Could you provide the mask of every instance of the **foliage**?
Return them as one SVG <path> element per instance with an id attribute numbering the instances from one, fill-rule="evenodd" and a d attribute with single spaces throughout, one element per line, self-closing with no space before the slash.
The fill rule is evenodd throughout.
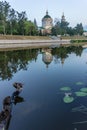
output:
<path id="1" fill-rule="evenodd" d="M 56 17 L 55 24 L 53 27 L 51 31 L 52 31 L 52 35 L 56 35 L 54 36 L 59 35 L 71 35 L 69 36 L 78 35 L 82 35 L 83 33 L 83 27 L 82 23 L 76 25 L 74 28 L 70 27 L 69 26 L 69 22 L 65 21 L 67 20 L 63 21 L 61 20 L 60 22 Z"/>
<path id="2" fill-rule="evenodd" d="M 60 22 L 57 18 L 55 21 L 55 24 L 53 28 L 52 29 L 52 35 L 63 35 L 67 33 L 67 29 L 69 24 L 67 21 L 62 21 Z"/>
<path id="3" fill-rule="evenodd" d="M 77 40 L 72 40 L 69 42 L 74 43 L 78 43 L 87 42 L 87 40 L 83 39 L 85 40 L 81 39 L 83 40 L 77 39 L 79 40 L 75 39 Z"/>
<path id="4" fill-rule="evenodd" d="M 33 23 L 30 21 L 25 21 L 24 25 L 25 29 L 24 27 L 25 33 L 27 35 L 35 35 L 37 30 L 36 29 L 34 23 Z"/>
<path id="5" fill-rule="evenodd" d="M 52 56 L 53 54 L 56 59 L 59 58 L 61 59 L 61 62 L 64 58 L 65 60 L 68 56 L 69 53 L 70 55 L 72 51 L 74 53 L 78 56 L 81 56 L 83 50 L 84 49 L 80 46 L 75 47 L 77 46 L 72 46 L 66 47 L 62 46 L 58 48 L 57 47 L 52 50 Z"/>
<path id="6" fill-rule="evenodd" d="M 83 33 L 83 28 L 82 23 L 78 24 L 77 24 L 75 28 L 75 31 L 77 35 L 82 35 Z"/>
<path id="7" fill-rule="evenodd" d="M 63 93 L 64 92 L 65 97 L 64 95 L 63 100 L 65 103 L 70 103 L 74 101 L 76 95 L 76 97 L 83 97 L 87 96 L 87 87 L 80 88 L 80 90 L 75 92 L 73 92 L 71 88 L 66 86 L 65 87 L 61 87 L 60 89 Z M 83 85 L 83 82 L 77 82 L 76 85 Z"/>
<path id="8" fill-rule="evenodd" d="M 13 74 L 20 70 L 27 70 L 29 62 L 33 61 L 34 59 L 36 62 L 38 49 L 31 49 L 29 50 L 15 51 L 10 51 L 0 52 L 0 64 L 1 62 L 0 67 L 0 79 L 4 80 L 6 79 L 10 80 L 13 76 Z"/>
<path id="9" fill-rule="evenodd" d="M 24 35 L 37 35 L 38 31 L 35 24 L 33 22 L 29 22 L 29 21 L 28 19 L 25 11 L 19 12 L 15 10 L 12 8 L 11 7 L 9 3 L 5 1 L 0 1 L 0 34 L 9 34 L 13 35 L 11 34 Z M 26 24 L 29 24 L 29 27 L 27 30 L 28 25 Z M 28 29 L 31 31 L 29 32 L 28 33 Z M 30 24 L 31 23 L 33 24 Z"/>
<path id="10" fill-rule="evenodd" d="M 24 50 L 20 51 L 22 50 L 18 51 L 17 50 L 15 51 L 1 51 L 0 54 L 0 79 L 4 80 L 7 79 L 8 79 L 8 80 L 12 78 L 13 74 L 17 72 L 22 69 L 24 70 L 28 70 L 27 69 L 29 62 L 32 62 L 33 60 L 36 61 L 37 59 L 38 51 L 39 53 L 40 49 L 30 49 L 28 50 Z M 62 61 L 62 58 L 68 56 L 68 54 L 74 52 L 74 53 L 79 55 L 79 52 L 78 54 L 77 50 L 80 50 L 80 55 L 81 55 L 82 48 L 78 47 L 66 47 L 66 50 L 64 46 L 64 48 L 60 47 L 61 48 L 56 48 L 52 49 L 52 54 L 55 59 L 54 60 L 56 59 L 56 61 L 59 57 Z M 63 92 L 64 91 L 71 91 L 71 88 L 67 86 L 63 86 L 62 88 L 59 89 Z M 61 51 L 64 52 L 64 55 L 62 55 Z"/>

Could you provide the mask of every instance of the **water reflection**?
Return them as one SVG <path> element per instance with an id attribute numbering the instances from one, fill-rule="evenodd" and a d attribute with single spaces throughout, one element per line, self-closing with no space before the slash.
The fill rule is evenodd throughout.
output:
<path id="1" fill-rule="evenodd" d="M 54 48 L 52 51 L 52 55 L 54 56 L 56 63 L 58 59 L 59 60 L 60 59 L 62 65 L 63 65 L 66 58 L 68 58 L 68 55 L 72 53 L 75 53 L 77 57 L 78 56 L 81 56 L 83 49 L 81 46 L 75 47 L 77 46 L 73 46 L 65 47 L 61 46 L 60 48 Z"/>
<path id="2" fill-rule="evenodd" d="M 1 52 L 0 55 L 0 78 L 5 82 L 1 81 L 1 86 L 5 86 L 6 87 L 1 87 L 0 92 L 4 92 L 0 94 L 0 99 L 1 99 L 7 95 L 7 93 L 11 91 L 11 87 L 9 85 L 9 81 L 8 81 L 4 80 L 7 79 L 11 81 L 10 82 L 18 81 L 22 82 L 27 85 L 26 86 L 24 90 L 23 96 L 26 101 L 17 107 L 16 106 L 14 118 L 13 116 L 9 129 L 10 130 L 23 130 L 27 129 L 38 130 L 59 130 L 57 129 L 64 130 L 81 130 L 87 128 L 87 127 L 83 128 L 83 126 L 75 123 L 79 122 L 86 121 L 86 114 L 84 114 L 85 110 L 87 106 L 86 104 L 87 100 L 87 65 L 85 64 L 87 59 L 86 60 L 87 49 L 85 49 L 84 52 L 82 47 L 62 47 L 58 48 L 45 48 L 33 49 L 17 51 L 9 52 Z M 23 101 L 23 98 L 19 96 L 19 93 L 20 92 L 16 91 L 12 94 L 13 104 L 16 104 Z M 83 110 L 79 109 L 76 112 L 75 110 L 77 107 L 81 107 L 81 105 L 84 105 Z M 14 86 L 17 85 L 18 84 L 14 84 Z M 45 68 L 48 67 L 48 69 Z M 63 64 L 63 69 L 62 67 Z M 14 99 L 15 96 L 15 101 Z"/>
<path id="3" fill-rule="evenodd" d="M 16 83 L 12 85 L 16 88 L 16 91 L 13 92 L 11 96 L 6 96 L 3 101 L 3 108 L 1 112 L 0 113 L 0 130 L 8 130 L 10 122 L 12 116 L 11 112 L 12 113 L 13 104 L 15 104 L 16 106 L 16 104 L 24 101 L 24 99 L 18 95 L 21 93 L 22 89 L 23 88 L 21 83 Z"/>
<path id="4" fill-rule="evenodd" d="M 81 56 L 83 49 L 81 46 L 77 47 L 73 46 L 69 47 L 63 47 L 55 48 L 51 49 L 53 48 L 37 49 L 22 50 L 18 51 L 8 51 L 0 52 L 0 76 L 1 80 L 5 80 L 6 79 L 10 80 L 13 76 L 13 74 L 21 70 L 27 70 L 30 62 L 35 61 L 37 61 L 37 57 L 39 54 L 40 52 L 42 55 L 42 60 L 46 65 L 46 67 L 49 67 L 49 64 L 51 64 L 53 60 L 56 64 L 61 62 L 62 66 L 64 63 L 66 58 L 68 58 L 68 55 L 72 53 L 74 53 L 78 56 Z"/>
<path id="5" fill-rule="evenodd" d="M 52 51 L 51 53 L 52 49 L 43 49 L 42 52 L 43 52 L 42 56 L 42 60 L 46 65 L 47 69 L 49 65 L 52 61 L 53 59 Z"/>
<path id="6" fill-rule="evenodd" d="M 15 51 L 0 52 L 0 76 L 1 80 L 5 80 L 6 79 L 10 80 L 13 76 L 14 72 L 15 74 L 16 72 L 22 70 L 20 69 L 27 70 L 27 69 L 29 63 L 27 62 L 32 62 L 30 61 L 35 60 L 36 62 L 38 51 L 38 49 L 32 49 L 30 50 Z"/>

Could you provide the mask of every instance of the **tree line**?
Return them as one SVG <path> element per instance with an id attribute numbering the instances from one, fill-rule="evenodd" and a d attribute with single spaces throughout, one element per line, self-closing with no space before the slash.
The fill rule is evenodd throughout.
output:
<path id="1" fill-rule="evenodd" d="M 26 11 L 19 12 L 13 9 L 9 3 L 5 1 L 0 1 L 0 34 L 4 34 L 19 35 L 43 35 L 40 29 L 39 31 L 38 28 L 37 23 L 35 18 L 33 22 L 30 20 L 28 20 L 27 16 Z M 76 27 L 72 28 L 73 27 L 69 27 L 69 23 L 66 21 L 61 21 L 63 20 L 59 21 L 60 20 L 56 19 L 52 29 L 51 31 L 51 35 L 68 35 L 66 34 L 73 35 L 82 35 L 83 33 L 83 28 L 82 23 L 76 25 Z"/>
<path id="2" fill-rule="evenodd" d="M 26 11 L 19 12 L 15 10 L 12 8 L 11 7 L 9 3 L 5 1 L 0 1 L 0 34 L 4 34 L 19 35 L 37 35 L 37 33 L 38 33 L 36 20 L 33 21 L 35 22 L 33 22 L 29 20 L 28 20 L 27 16 Z"/>
<path id="3" fill-rule="evenodd" d="M 34 49 L 22 50 L 6 51 L 1 51 L 0 54 L 0 80 L 7 80 L 5 79 L 10 80 L 14 75 L 14 74 L 21 70 L 27 70 L 29 68 L 29 64 L 33 61 L 37 62 L 38 58 L 38 55 L 41 54 L 43 55 L 43 48 L 37 48 L 39 49 Z M 54 58 L 53 58 L 55 63 L 59 63 L 58 61 L 60 58 L 61 62 L 64 58 L 65 59 L 69 57 L 69 54 L 74 53 L 77 55 L 75 56 L 81 56 L 83 49 L 81 46 L 72 46 L 66 47 L 62 46 L 58 48 L 58 47 L 52 49 L 51 52 Z"/>
<path id="4" fill-rule="evenodd" d="M 84 32 L 82 23 L 77 24 L 74 28 L 73 28 L 69 26 L 69 22 L 65 21 L 67 20 L 63 21 L 61 19 L 61 21 L 57 19 L 55 21 L 55 25 L 53 27 L 51 31 L 52 33 L 52 35 L 71 35 L 69 36 L 76 35 L 82 35 L 83 33 Z"/>

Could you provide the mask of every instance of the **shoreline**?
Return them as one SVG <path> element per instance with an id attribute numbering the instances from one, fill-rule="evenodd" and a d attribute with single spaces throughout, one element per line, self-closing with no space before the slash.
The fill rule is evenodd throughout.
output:
<path id="1" fill-rule="evenodd" d="M 62 45 L 66 46 L 73 45 L 78 45 L 76 46 L 80 45 L 85 48 L 87 47 L 87 43 L 75 44 L 76 43 L 72 44 L 74 43 L 70 43 L 70 39 L 66 40 L 67 39 L 63 40 L 58 40 L 60 39 L 54 40 L 21 40 L 17 39 L 19 40 L 0 40 L 0 51 L 14 50 L 25 49 L 37 48 L 42 47 L 58 47 Z"/>
<path id="2" fill-rule="evenodd" d="M 19 48 L 17 49 L 22 48 L 31 47 L 33 48 L 36 47 L 34 48 L 39 47 L 42 46 L 40 47 L 47 46 L 60 46 L 61 44 L 64 45 L 62 44 L 66 45 L 64 44 L 70 44 L 70 40 L 0 40 L 0 51 L 1 49 L 5 49 L 9 48 L 7 49 L 11 48 L 15 49 L 13 48 Z"/>
<path id="3" fill-rule="evenodd" d="M 70 43 L 70 42 L 69 38 L 68 40 L 22 40 L 18 39 L 20 40 L 0 40 L 0 44 L 7 43 L 11 44 L 12 42 L 12 44 L 14 43 L 18 44 L 19 43 L 23 44 L 22 43 L 24 44 L 25 43 L 31 44 L 32 43 L 59 43 L 57 44 L 61 43 L 66 44 L 66 43 Z"/>

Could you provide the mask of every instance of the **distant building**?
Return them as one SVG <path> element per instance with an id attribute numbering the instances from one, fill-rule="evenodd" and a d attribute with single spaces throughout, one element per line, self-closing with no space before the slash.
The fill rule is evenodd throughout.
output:
<path id="1" fill-rule="evenodd" d="M 41 34 L 42 32 L 42 35 L 46 35 L 49 34 L 47 35 L 51 34 L 51 30 L 53 26 L 53 20 L 49 14 L 48 15 L 48 11 L 46 11 L 46 15 L 42 18 L 42 27 L 39 27 L 38 29 Z M 66 20 L 64 14 L 64 12 L 61 17 L 61 22 L 66 22 Z"/>
<path id="2" fill-rule="evenodd" d="M 52 20 L 51 16 L 48 15 L 48 11 L 46 11 L 46 15 L 42 18 L 42 22 L 43 34 L 51 34 L 51 30 L 53 26 L 53 18 Z"/>
<path id="3" fill-rule="evenodd" d="M 83 32 L 83 36 L 86 36 L 87 38 L 87 32 Z"/>
<path id="4" fill-rule="evenodd" d="M 61 19 L 61 22 L 65 22 L 66 20 L 63 12 Z"/>

